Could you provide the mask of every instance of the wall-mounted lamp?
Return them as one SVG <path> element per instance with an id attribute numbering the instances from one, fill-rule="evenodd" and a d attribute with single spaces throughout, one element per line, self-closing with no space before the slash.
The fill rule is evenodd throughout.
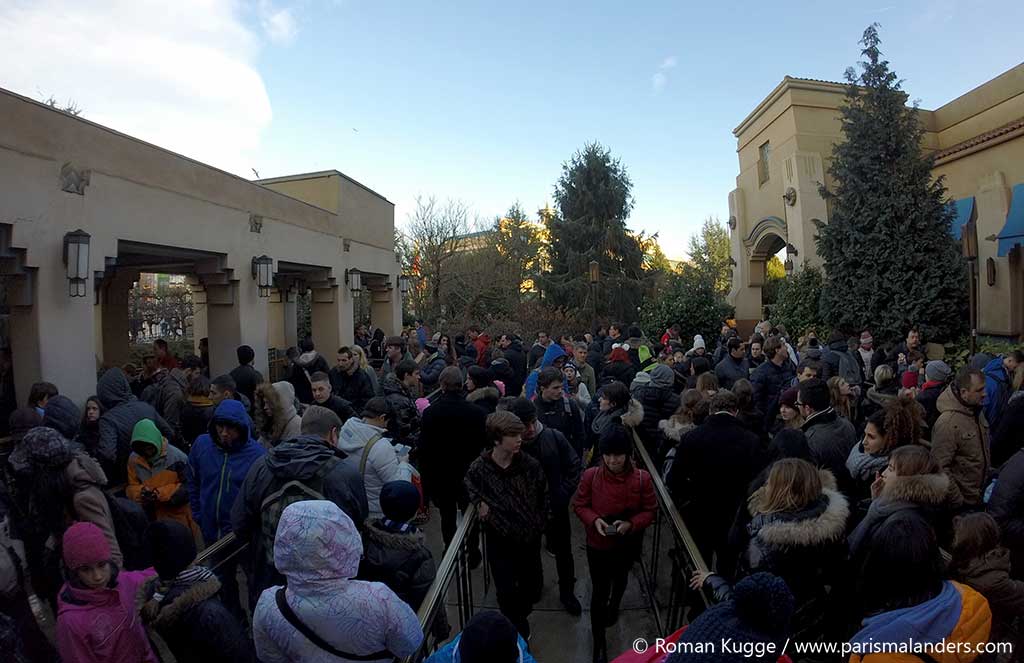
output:
<path id="1" fill-rule="evenodd" d="M 85 297 L 89 268 L 90 242 L 91 236 L 80 229 L 64 234 L 63 247 L 63 255 L 66 268 L 66 274 L 69 284 L 69 297 Z"/>
<path id="2" fill-rule="evenodd" d="M 986 279 L 988 286 L 994 286 L 996 283 L 996 261 L 990 257 L 986 259 Z"/>
<path id="3" fill-rule="evenodd" d="M 252 258 L 252 275 L 258 286 L 260 297 L 269 297 L 271 288 L 273 287 L 273 259 L 265 255 Z"/>
<path id="4" fill-rule="evenodd" d="M 362 289 L 361 271 L 355 268 L 345 270 L 345 281 L 349 288 L 353 296 L 359 296 Z"/>
<path id="5" fill-rule="evenodd" d="M 791 275 L 794 270 L 794 264 L 792 259 L 787 258 L 784 264 L 784 268 L 787 275 Z"/>
<path id="6" fill-rule="evenodd" d="M 398 278 L 400 292 L 403 297 L 408 295 L 411 288 L 411 280 L 408 275 L 402 274 Z"/>

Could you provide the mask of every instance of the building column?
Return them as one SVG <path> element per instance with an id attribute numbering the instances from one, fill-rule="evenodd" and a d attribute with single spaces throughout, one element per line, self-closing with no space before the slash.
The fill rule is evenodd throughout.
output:
<path id="1" fill-rule="evenodd" d="M 135 274 L 119 271 L 102 286 L 100 311 L 102 318 L 100 327 L 102 331 L 102 348 L 101 361 L 103 365 L 109 367 L 122 365 L 130 359 L 130 346 L 129 293 L 135 281 Z"/>
<path id="2" fill-rule="evenodd" d="M 791 204 L 787 201 L 784 208 L 787 228 L 787 243 L 797 250 L 794 256 L 791 251 L 788 256 L 793 262 L 795 272 L 805 267 L 820 266 L 815 237 L 818 233 L 815 219 L 823 223 L 828 223 L 827 203 L 820 195 L 818 187 L 820 182 L 824 181 L 824 166 L 820 153 L 797 153 L 785 160 L 786 191 L 792 188 L 795 195 Z"/>
<path id="3" fill-rule="evenodd" d="M 284 348 L 295 347 L 298 345 L 298 318 L 297 293 L 287 290 L 284 294 L 285 298 L 282 304 L 282 310 L 284 330 Z"/>
<path id="4" fill-rule="evenodd" d="M 24 405 L 32 383 L 46 381 L 55 384 L 60 392 L 80 404 L 95 391 L 97 380 L 97 361 L 95 335 L 96 306 L 90 278 L 85 297 L 69 297 L 65 267 L 63 263 L 61 245 L 44 250 L 42 246 L 33 251 L 34 281 L 31 306 L 13 306 L 10 318 L 10 334 L 13 366 L 18 404 Z"/>
<path id="5" fill-rule="evenodd" d="M 320 352 L 329 356 L 342 346 L 352 344 L 354 337 L 354 313 L 352 297 L 347 288 L 337 285 L 329 287 L 312 289 L 311 324 L 313 341 Z"/>
<path id="6" fill-rule="evenodd" d="M 268 344 L 267 299 L 258 297 L 258 289 L 252 280 L 247 279 L 241 282 L 236 281 L 225 285 L 208 285 L 206 289 L 208 332 L 211 376 L 227 373 L 237 366 L 236 348 L 241 345 L 250 345 L 255 351 L 255 368 L 264 375 L 268 375 Z"/>
<path id="7" fill-rule="evenodd" d="M 371 290 L 369 294 L 371 298 L 371 321 L 374 326 L 383 329 L 386 336 L 397 336 L 401 325 L 401 305 L 399 291 L 393 287 L 380 290 Z"/>
<path id="8" fill-rule="evenodd" d="M 761 320 L 762 312 L 761 286 L 751 286 L 751 261 L 743 242 L 743 236 L 750 231 L 746 226 L 743 193 L 739 188 L 729 193 L 728 201 L 730 215 L 728 222 L 730 233 L 730 253 L 735 264 L 732 269 L 732 285 L 727 301 L 735 307 L 735 316 L 740 333 L 746 334 Z"/>
<path id="9" fill-rule="evenodd" d="M 286 347 L 285 330 L 285 301 L 287 293 L 279 289 L 273 289 L 267 303 L 268 341 L 268 348 L 279 348 Z"/>

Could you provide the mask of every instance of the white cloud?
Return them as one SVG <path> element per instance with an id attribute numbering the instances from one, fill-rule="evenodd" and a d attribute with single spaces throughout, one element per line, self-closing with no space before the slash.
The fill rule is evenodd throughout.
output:
<path id="1" fill-rule="evenodd" d="M 281 44 L 287 44 L 294 40 L 298 32 L 297 23 L 291 10 L 286 8 L 276 8 L 267 0 L 260 0 L 258 10 L 261 26 L 271 41 Z"/>
<path id="2" fill-rule="evenodd" d="M 38 100 L 53 95 L 59 100 L 73 99 L 83 110 L 82 117 L 243 176 L 249 174 L 262 132 L 273 118 L 265 85 L 254 64 L 260 45 L 259 37 L 242 21 L 242 9 L 236 0 L 98 0 L 87 2 L 71 0 L 8 0 L 0 3 L 0 86 Z"/>
<path id="3" fill-rule="evenodd" d="M 656 94 L 663 91 L 668 84 L 669 78 L 667 72 L 676 67 L 678 63 L 677 57 L 673 55 L 663 59 L 657 70 L 652 76 L 651 80 L 652 88 Z"/>

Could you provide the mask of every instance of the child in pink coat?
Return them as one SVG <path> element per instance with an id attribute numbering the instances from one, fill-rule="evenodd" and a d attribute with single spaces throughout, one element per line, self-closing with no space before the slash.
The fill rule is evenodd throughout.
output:
<path id="1" fill-rule="evenodd" d="M 111 549 L 101 529 L 89 522 L 77 522 L 67 529 L 63 537 L 63 556 L 67 572 L 67 580 L 59 593 L 56 635 L 59 653 L 64 663 L 157 663 L 136 608 L 136 596 L 141 585 L 156 573 L 151 569 L 144 571 L 121 571 L 111 560 Z"/>

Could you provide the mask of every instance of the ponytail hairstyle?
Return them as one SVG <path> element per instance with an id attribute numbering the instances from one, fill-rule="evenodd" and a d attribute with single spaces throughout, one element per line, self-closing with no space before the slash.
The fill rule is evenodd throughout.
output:
<path id="1" fill-rule="evenodd" d="M 917 444 L 921 438 L 921 407 L 910 394 L 904 394 L 888 402 L 883 409 L 875 412 L 866 421 L 873 424 L 878 429 L 884 440 L 886 453 L 900 447 Z"/>

